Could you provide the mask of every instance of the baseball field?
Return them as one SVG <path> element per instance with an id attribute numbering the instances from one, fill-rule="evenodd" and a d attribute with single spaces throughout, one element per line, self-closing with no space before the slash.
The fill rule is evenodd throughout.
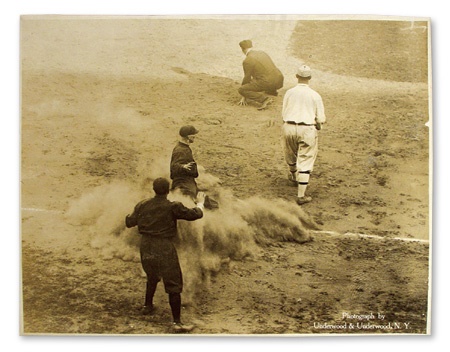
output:
<path id="1" fill-rule="evenodd" d="M 141 199 L 153 196 L 152 179 L 169 176 L 170 156 L 181 126 L 190 123 L 201 131 L 191 149 L 201 169 L 198 185 L 221 204 L 218 210 L 206 210 L 203 219 L 192 223 L 180 222 L 179 254 L 185 281 L 182 320 L 195 324 L 194 335 L 424 334 L 428 332 L 431 242 L 431 107 L 428 47 L 429 23 L 399 19 L 343 20 L 291 16 L 133 17 L 22 16 L 21 24 L 21 208 L 22 334 L 101 334 L 162 335 L 170 333 L 171 313 L 162 282 L 155 295 L 156 315 L 144 316 L 139 312 L 144 302 L 145 280 L 139 260 L 139 233 L 124 226 L 125 217 Z M 312 67 L 311 87 L 323 97 L 327 121 L 319 136 L 319 154 L 307 189 L 314 201 L 300 207 L 295 203 L 296 189 L 288 184 L 281 139 L 283 93 L 296 84 L 295 71 L 302 62 Z M 284 86 L 267 110 L 259 111 L 253 106 L 238 106 L 243 56 L 238 44 L 243 39 L 252 39 L 255 48 L 266 51 L 286 77 Z M 170 198 L 190 203 L 175 193 Z"/>

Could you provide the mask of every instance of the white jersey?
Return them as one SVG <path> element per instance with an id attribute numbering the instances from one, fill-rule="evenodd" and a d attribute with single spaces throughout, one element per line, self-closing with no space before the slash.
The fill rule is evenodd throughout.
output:
<path id="1" fill-rule="evenodd" d="M 316 123 L 324 123 L 326 119 L 323 102 L 320 95 L 306 84 L 301 83 L 296 86 L 288 90 L 284 96 L 282 113 L 283 121 L 288 122 L 302 123 L 312 125 Z"/>

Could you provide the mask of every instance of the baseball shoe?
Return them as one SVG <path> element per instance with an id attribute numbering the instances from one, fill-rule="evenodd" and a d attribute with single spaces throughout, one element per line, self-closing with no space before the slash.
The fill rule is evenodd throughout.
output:
<path id="1" fill-rule="evenodd" d="M 192 331 L 194 329 L 194 325 L 189 325 L 179 322 L 177 323 L 173 323 L 172 330 L 176 333 L 184 333 Z"/>
<path id="2" fill-rule="evenodd" d="M 258 106 L 258 110 L 262 110 L 266 109 L 268 105 L 272 103 L 273 101 L 270 97 L 266 98 L 263 102 L 259 108 Z"/>
<path id="3" fill-rule="evenodd" d="M 308 196 L 303 196 L 305 197 L 298 197 L 296 201 L 298 205 L 302 205 L 308 203 L 312 201 L 312 198 Z"/>
<path id="4" fill-rule="evenodd" d="M 218 209 L 219 207 L 219 203 L 215 200 L 208 196 L 205 197 L 204 205 L 206 209 Z"/>
<path id="5" fill-rule="evenodd" d="M 288 177 L 289 184 L 292 186 L 298 186 L 298 183 L 296 179 L 296 173 L 294 172 L 289 172 Z"/>
<path id="6" fill-rule="evenodd" d="M 141 311 L 142 315 L 152 315 L 154 314 L 156 310 L 154 306 L 152 305 L 150 306 L 144 306 Z"/>

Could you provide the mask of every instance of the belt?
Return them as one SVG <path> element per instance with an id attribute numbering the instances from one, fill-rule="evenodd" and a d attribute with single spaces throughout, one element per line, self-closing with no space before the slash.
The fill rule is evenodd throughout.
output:
<path id="1" fill-rule="evenodd" d="M 295 125 L 313 126 L 315 126 L 315 124 L 307 124 L 303 122 L 297 123 L 293 121 L 284 121 L 284 123 Z"/>

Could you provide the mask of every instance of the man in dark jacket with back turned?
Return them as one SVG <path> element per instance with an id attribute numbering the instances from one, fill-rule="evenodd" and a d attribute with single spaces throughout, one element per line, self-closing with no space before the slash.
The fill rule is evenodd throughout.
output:
<path id="1" fill-rule="evenodd" d="M 177 220 L 181 219 L 191 221 L 203 218 L 204 196 L 202 192 L 198 192 L 196 208 L 186 208 L 182 203 L 169 201 L 166 197 L 169 193 L 169 181 L 164 178 L 157 178 L 153 183 L 153 189 L 156 197 L 144 200 L 137 204 L 132 214 L 126 216 L 126 224 L 128 228 L 138 226 L 138 231 L 142 235 L 140 248 L 141 262 L 147 277 L 146 293 L 143 314 L 154 314 L 153 299 L 158 283 L 162 278 L 168 296 L 174 322 L 174 332 L 189 332 L 194 326 L 182 324 L 180 319 L 181 313 L 181 294 L 183 286 L 182 274 L 176 249 L 173 242 L 177 234 Z"/>
<path id="2" fill-rule="evenodd" d="M 244 77 L 239 92 L 243 97 L 239 103 L 239 105 L 247 105 L 248 100 L 252 100 L 261 104 L 258 110 L 263 110 L 273 101 L 266 94 L 277 96 L 278 94 L 277 90 L 283 87 L 284 77 L 280 70 L 275 65 L 269 55 L 262 51 L 253 50 L 253 46 L 251 40 L 244 40 L 239 43 L 242 51 L 246 56 L 245 60 L 243 62 Z"/>

